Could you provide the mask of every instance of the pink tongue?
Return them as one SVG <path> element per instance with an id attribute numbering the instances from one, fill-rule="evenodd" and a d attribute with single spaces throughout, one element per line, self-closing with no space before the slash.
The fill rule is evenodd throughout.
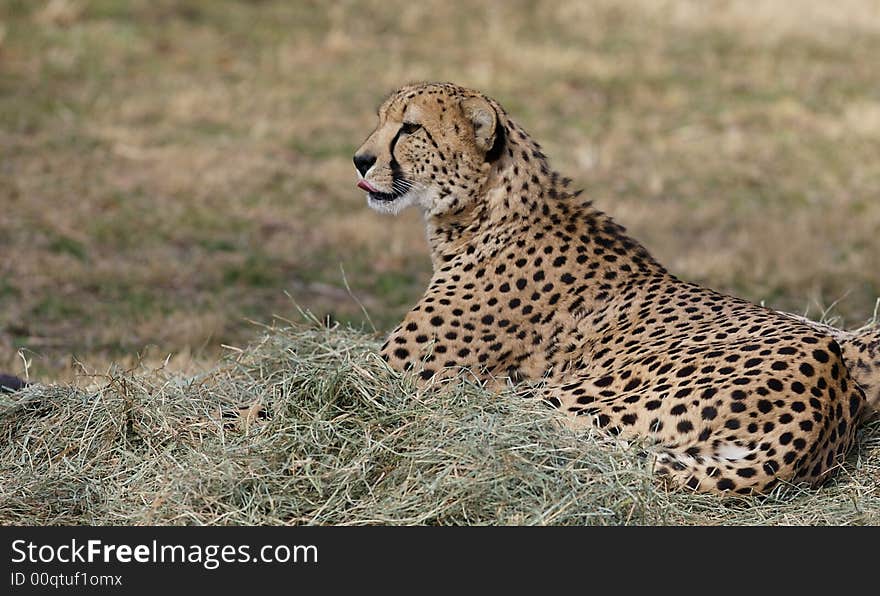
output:
<path id="1" fill-rule="evenodd" d="M 365 180 L 362 179 L 358 181 L 357 186 L 358 187 L 368 192 L 379 192 Z"/>

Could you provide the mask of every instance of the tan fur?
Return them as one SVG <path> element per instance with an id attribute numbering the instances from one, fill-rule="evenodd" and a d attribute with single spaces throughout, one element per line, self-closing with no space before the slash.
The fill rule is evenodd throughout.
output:
<path id="1" fill-rule="evenodd" d="M 466 370 L 484 379 L 545 381 L 540 397 L 570 415 L 573 425 L 592 424 L 620 436 L 648 438 L 656 444 L 656 470 L 676 483 L 698 491 L 750 493 L 765 492 L 781 481 L 819 484 L 831 476 L 849 450 L 873 377 L 855 376 L 843 360 L 876 354 L 876 345 L 734 298 L 675 278 L 617 224 L 569 189 L 569 181 L 552 170 L 540 148 L 492 98 L 451 84 L 419 84 L 398 89 L 380 108 L 378 126 L 357 152 L 377 159 L 363 179 L 384 195 L 369 194 L 370 206 L 391 213 L 400 205 L 415 204 L 423 209 L 434 272 L 424 296 L 390 335 L 381 353 L 394 368 L 415 373 L 425 382 L 439 382 Z"/>
<path id="2" fill-rule="evenodd" d="M 880 414 L 880 324 L 875 323 L 869 324 L 860 329 L 849 331 L 842 330 L 826 324 L 813 321 L 800 316 L 788 313 L 782 313 L 822 331 L 835 339 L 840 345 L 843 351 L 843 357 L 850 372 L 855 381 L 864 391 L 866 398 L 866 407 L 863 414 L 865 419 L 871 418 Z"/>

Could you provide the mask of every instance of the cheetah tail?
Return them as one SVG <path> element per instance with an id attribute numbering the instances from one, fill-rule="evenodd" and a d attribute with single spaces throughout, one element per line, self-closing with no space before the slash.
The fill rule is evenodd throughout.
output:
<path id="1" fill-rule="evenodd" d="M 696 457 L 687 451 L 673 450 L 661 447 L 654 453 L 653 468 L 657 475 L 672 486 L 686 488 L 694 491 L 721 494 L 734 489 L 739 484 L 737 491 L 748 494 L 766 492 L 773 488 L 779 481 L 777 475 L 779 464 L 768 462 L 759 467 L 753 465 L 751 461 L 744 459 L 732 459 L 719 454 L 703 454 Z M 749 450 L 742 448 L 742 454 L 730 452 L 732 456 L 747 455 Z M 739 451 L 738 447 L 729 444 L 728 451 Z"/>

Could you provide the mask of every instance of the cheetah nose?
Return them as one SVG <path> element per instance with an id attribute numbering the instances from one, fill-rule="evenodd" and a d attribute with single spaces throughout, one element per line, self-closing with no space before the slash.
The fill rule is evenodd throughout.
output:
<path id="1" fill-rule="evenodd" d="M 355 167 L 362 176 L 365 176 L 367 172 L 376 161 L 376 156 L 368 154 L 356 154 L 353 159 Z"/>

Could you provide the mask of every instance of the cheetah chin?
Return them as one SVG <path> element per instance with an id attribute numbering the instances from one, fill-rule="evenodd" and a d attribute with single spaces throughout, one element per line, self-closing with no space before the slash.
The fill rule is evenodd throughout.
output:
<path id="1" fill-rule="evenodd" d="M 368 191 L 366 194 L 367 205 L 375 211 L 385 214 L 396 215 L 405 209 L 412 206 L 423 206 L 431 203 L 431 198 L 427 192 L 412 188 L 400 194 L 379 192 L 375 191 Z"/>
<path id="2" fill-rule="evenodd" d="M 539 146 L 493 98 L 446 82 L 408 85 L 391 94 L 378 111 L 378 125 L 354 155 L 359 187 L 367 192 L 367 205 L 379 212 L 395 214 L 409 206 L 418 206 L 424 213 L 433 271 L 427 290 L 383 344 L 382 357 L 395 369 L 416 375 L 420 383 L 436 383 L 467 371 L 491 385 L 539 380 L 538 397 L 565 413 L 573 427 L 596 427 L 626 439 L 643 439 L 650 444 L 654 470 L 674 485 L 704 492 L 748 494 L 765 493 L 780 483 L 822 484 L 841 467 L 860 421 L 880 403 L 880 327 L 844 332 L 747 302 L 676 278 L 618 224 L 568 187 L 571 181 L 555 172 Z"/>

